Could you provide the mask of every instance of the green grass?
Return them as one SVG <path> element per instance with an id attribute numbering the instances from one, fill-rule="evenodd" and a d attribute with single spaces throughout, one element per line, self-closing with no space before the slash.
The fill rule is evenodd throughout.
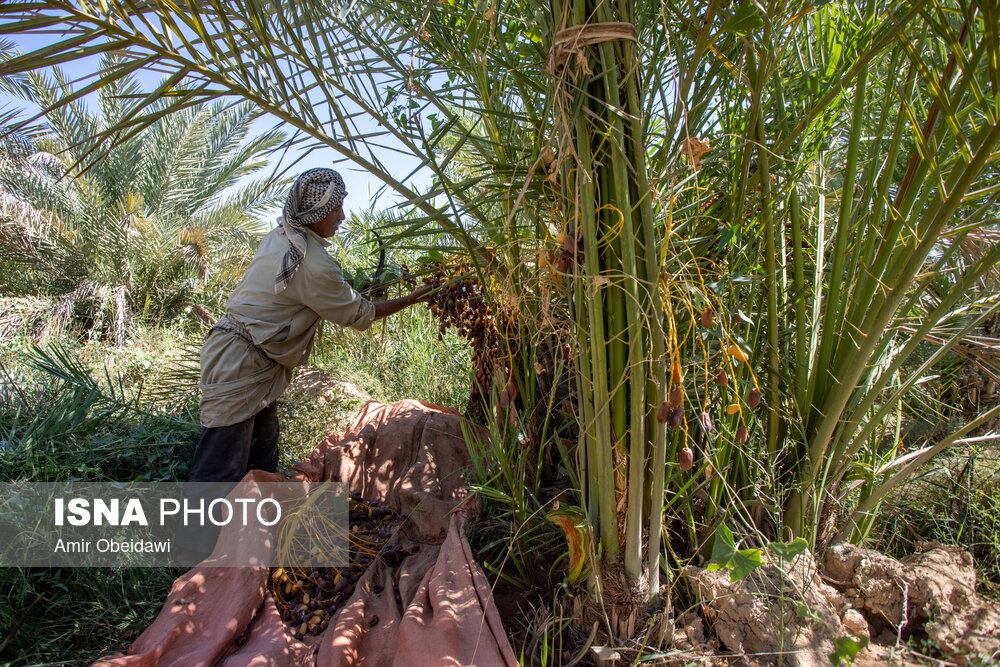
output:
<path id="1" fill-rule="evenodd" d="M 159 611 L 172 582 L 184 570 L 175 568 L 1 568 L 0 576 L 0 643 L 10 640 L 0 654 L 0 664 L 13 667 L 24 665 L 86 665 L 107 654 L 123 651 L 148 626 Z"/>
<path id="2" fill-rule="evenodd" d="M 0 480 L 61 481 L 183 481 L 199 429 L 189 405 L 180 405 L 169 411 L 142 401 L 138 380 L 152 376 L 170 349 L 163 343 L 142 342 L 134 347 L 111 349 L 90 345 L 73 349 L 67 345 L 33 354 L 24 340 L 19 346 L 9 342 L 2 352 L 4 389 L 0 399 Z M 124 650 L 157 614 L 173 580 L 183 570 L 167 568 L 1 568 L 0 579 L 0 664 L 19 665 L 50 664 L 88 664 L 104 654 Z M 51 373 L 39 369 L 38 362 L 51 362 Z"/>
<path id="3" fill-rule="evenodd" d="M 417 305 L 389 318 L 374 323 L 368 330 L 361 332 L 328 326 L 310 362 L 340 379 L 350 380 L 369 393 L 373 399 L 388 402 L 410 398 L 463 411 L 468 399 L 471 380 L 471 351 L 468 345 L 451 331 L 440 333 L 438 326 L 424 306 Z"/>
<path id="4" fill-rule="evenodd" d="M 307 458 L 311 451 L 331 433 L 343 433 L 353 422 L 353 418 L 362 404 L 360 401 L 336 396 L 330 401 L 322 402 L 315 399 L 309 400 L 295 395 L 289 396 L 286 392 L 286 398 L 278 401 L 278 412 L 281 431 L 279 469 L 284 469 Z"/>

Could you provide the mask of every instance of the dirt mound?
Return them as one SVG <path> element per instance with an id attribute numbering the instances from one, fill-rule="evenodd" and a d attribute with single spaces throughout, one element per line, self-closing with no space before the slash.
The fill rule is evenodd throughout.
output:
<path id="1" fill-rule="evenodd" d="M 316 367 L 310 366 L 305 366 L 297 369 L 293 382 L 287 391 L 289 396 L 295 395 L 314 400 L 320 404 L 337 400 L 349 399 L 365 402 L 371 400 L 371 396 L 362 389 L 350 382 L 338 379 Z"/>
<path id="2" fill-rule="evenodd" d="M 813 556 L 807 551 L 780 567 L 776 564 L 768 564 L 755 570 L 743 579 L 732 582 L 728 570 L 709 571 L 693 566 L 684 567 L 681 574 L 695 589 L 701 602 L 702 613 L 717 637 L 728 650 L 740 654 L 753 654 L 758 660 L 778 662 L 779 655 L 784 663 L 795 666 L 830 665 L 829 655 L 834 651 L 834 640 L 841 635 L 841 609 L 846 607 L 845 600 L 836 590 L 822 582 Z"/>
<path id="3" fill-rule="evenodd" d="M 841 588 L 849 604 L 865 616 L 877 640 L 883 641 L 900 636 L 927 634 L 946 658 L 959 664 L 966 664 L 973 658 L 1000 657 L 1000 605 L 985 600 L 976 594 L 976 578 L 971 555 L 957 547 L 935 544 L 927 544 L 924 551 L 898 561 L 878 552 L 842 543 L 828 550 L 824 558 L 824 568 L 828 580 Z"/>
<path id="4" fill-rule="evenodd" d="M 902 641 L 912 637 L 927 637 L 949 664 L 965 665 L 976 661 L 1000 658 L 1000 605 L 977 596 L 972 556 L 956 547 L 929 543 L 923 552 L 897 560 L 875 551 L 841 543 L 825 552 L 821 571 L 812 555 L 806 552 L 787 562 L 776 560 L 754 570 L 744 579 L 732 582 L 727 569 L 713 571 L 688 565 L 681 574 L 698 596 L 701 616 L 707 623 L 703 630 L 697 615 L 689 612 L 678 619 L 673 641 L 675 649 L 719 656 L 713 640 L 747 664 L 830 665 L 837 639 L 860 638 L 871 641 L 858 655 L 854 665 L 925 664 L 907 656 L 910 651 Z"/>

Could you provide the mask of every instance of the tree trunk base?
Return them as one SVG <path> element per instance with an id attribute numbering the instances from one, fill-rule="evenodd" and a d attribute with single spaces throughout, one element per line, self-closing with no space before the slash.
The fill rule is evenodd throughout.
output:
<path id="1" fill-rule="evenodd" d="M 596 627 L 592 644 L 651 649 L 667 649 L 673 640 L 673 617 L 669 588 L 663 587 L 657 596 L 650 596 L 648 577 L 644 575 L 637 584 L 629 582 L 621 563 L 605 563 L 601 565 L 599 577 L 592 578 L 591 591 L 573 598 L 575 615 L 581 628 L 590 631 Z M 601 657 L 595 653 L 596 661 L 602 661 Z"/>

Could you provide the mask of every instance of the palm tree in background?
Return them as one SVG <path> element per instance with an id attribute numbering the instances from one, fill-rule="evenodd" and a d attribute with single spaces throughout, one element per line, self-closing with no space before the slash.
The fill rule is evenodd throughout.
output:
<path id="1" fill-rule="evenodd" d="M 0 254 L 11 280 L 2 288 L 9 295 L 30 293 L 56 300 L 44 332 L 62 328 L 74 314 L 83 317 L 92 336 L 107 334 L 121 345 L 132 318 L 155 324 L 183 314 L 186 308 L 226 290 L 252 256 L 263 227 L 257 218 L 277 203 L 285 184 L 280 180 L 264 179 L 233 187 L 265 166 L 267 154 L 284 141 L 282 133 L 271 131 L 247 141 L 256 112 L 247 104 L 192 105 L 180 113 L 168 113 L 137 131 L 126 128 L 95 141 L 93 137 L 122 123 L 142 91 L 130 75 L 98 91 L 92 109 L 83 98 L 44 114 L 48 133 L 37 137 L 18 159 L 4 162 L 0 179 L 22 205 L 22 214 L 4 216 Z M 55 68 L 49 76 L 33 73 L 27 78 L 31 96 L 44 110 L 74 91 L 63 73 Z M 95 151 L 103 154 L 100 161 L 86 162 Z M 113 67 L 114 56 L 106 56 L 103 67 Z"/>
<path id="2" fill-rule="evenodd" d="M 28 158 L 34 151 L 34 139 L 41 129 L 36 126 L 23 127 L 20 109 L 0 108 L 0 173 L 10 173 L 31 168 Z M 31 248 L 24 246 L 26 239 L 18 235 L 8 235 L 14 231 L 6 222 L 14 220 L 29 220 L 34 227 L 43 224 L 43 215 L 21 196 L 5 178 L 0 183 L 0 218 L 4 223 L 0 228 L 0 234 L 4 235 L 0 247 L 18 249 L 29 253 Z M 32 97 L 27 75 L 22 74 L 0 75 L 0 91 L 27 101 Z M 16 46 L 8 40 L 0 40 L 0 62 L 17 56 Z"/>

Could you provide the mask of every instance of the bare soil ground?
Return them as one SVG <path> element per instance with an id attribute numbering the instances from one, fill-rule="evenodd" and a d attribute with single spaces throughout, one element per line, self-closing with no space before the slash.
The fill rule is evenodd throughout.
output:
<path id="1" fill-rule="evenodd" d="M 960 548 L 932 543 L 919 552 L 899 561 L 872 550 L 841 544 L 826 551 L 820 564 L 807 552 L 786 563 L 765 565 L 740 581 L 732 582 L 726 569 L 712 572 L 689 565 L 681 574 L 697 593 L 700 607 L 681 616 L 675 624 L 674 647 L 688 653 L 683 663 L 700 654 L 702 663 L 762 665 L 780 663 L 799 666 L 830 665 L 838 639 L 850 637 L 867 639 L 869 645 L 857 655 L 854 665 L 969 664 L 991 664 L 1000 659 L 1000 604 L 978 596 L 972 557 Z"/>

